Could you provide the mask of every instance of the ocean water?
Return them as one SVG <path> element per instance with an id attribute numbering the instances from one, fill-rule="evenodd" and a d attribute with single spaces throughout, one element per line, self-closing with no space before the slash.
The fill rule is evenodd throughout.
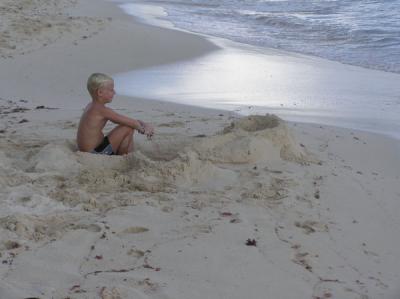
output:
<path id="1" fill-rule="evenodd" d="M 152 1 L 125 1 L 126 6 L 133 2 L 163 7 L 164 12 L 158 14 L 158 18 L 173 23 L 176 27 L 191 31 L 230 39 L 236 41 L 253 45 L 286 50 L 320 57 L 344 63 L 393 72 L 400 73 L 400 0 L 382 0 L 378 1 L 368 0 L 156 0 Z"/>
<path id="2" fill-rule="evenodd" d="M 205 0 L 146 1 L 118 0 L 118 4 L 127 12 L 143 22 L 158 26 L 182 29 L 225 38 L 221 40 L 212 39 L 224 48 L 199 58 L 114 75 L 117 93 L 130 96 L 233 111 L 243 115 L 273 113 L 289 121 L 324 124 L 379 133 L 400 139 L 400 67 L 399 6 L 400 0 L 386 1 L 313 1 L 221 0 L 217 1 Z"/>

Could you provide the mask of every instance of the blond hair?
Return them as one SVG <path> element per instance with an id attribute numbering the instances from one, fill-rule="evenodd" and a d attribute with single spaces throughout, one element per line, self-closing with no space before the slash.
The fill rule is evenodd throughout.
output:
<path id="1" fill-rule="evenodd" d="M 105 83 L 109 82 L 113 82 L 113 78 L 105 74 L 101 73 L 93 73 L 88 79 L 87 84 L 87 88 L 91 96 L 93 97 L 95 96 L 98 89 L 102 87 Z"/>

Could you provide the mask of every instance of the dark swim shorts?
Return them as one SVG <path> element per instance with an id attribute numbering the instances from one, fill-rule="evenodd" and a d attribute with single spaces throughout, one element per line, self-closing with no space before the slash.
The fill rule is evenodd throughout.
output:
<path id="1" fill-rule="evenodd" d="M 105 136 L 101 144 L 96 147 L 91 153 L 98 154 L 110 155 L 114 155 L 116 153 L 114 153 L 111 145 L 107 136 Z"/>

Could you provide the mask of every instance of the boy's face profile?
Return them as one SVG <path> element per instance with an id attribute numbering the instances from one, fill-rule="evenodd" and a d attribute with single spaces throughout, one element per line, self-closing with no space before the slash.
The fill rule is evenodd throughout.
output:
<path id="1" fill-rule="evenodd" d="M 106 102 L 106 103 L 111 102 L 115 94 L 114 87 L 114 82 L 112 81 L 111 81 L 104 83 L 97 91 L 98 97 Z"/>

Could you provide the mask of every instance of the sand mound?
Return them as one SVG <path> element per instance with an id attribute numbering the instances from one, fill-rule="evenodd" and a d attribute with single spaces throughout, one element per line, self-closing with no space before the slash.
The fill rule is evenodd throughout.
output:
<path id="1" fill-rule="evenodd" d="M 99 170 L 106 169 L 122 171 L 126 171 L 131 168 L 131 160 L 129 156 L 112 156 L 106 157 L 101 155 L 97 155 L 83 152 L 77 152 L 77 161 L 83 169 Z"/>
<path id="2" fill-rule="evenodd" d="M 77 156 L 66 146 L 62 145 L 49 144 L 45 146 L 31 159 L 32 167 L 36 172 L 49 172 L 54 171 L 64 173 L 77 173 L 80 169 L 80 165 L 77 160 Z"/>
<path id="3" fill-rule="evenodd" d="M 164 150 L 162 140 L 152 146 L 160 147 L 158 151 L 151 151 L 150 142 L 141 148 L 144 152 L 137 150 L 132 154 L 125 156 L 106 156 L 77 152 L 67 143 L 41 145 L 27 155 L 22 155 L 24 148 L 18 150 L 22 153 L 7 157 L 0 151 L 1 168 L 13 173 L 12 177 L 0 174 L 0 184 L 3 188 L 4 198 L 3 209 L 15 213 L 30 213 L 41 216 L 53 211 L 81 208 L 87 210 L 122 205 L 127 201 L 119 202 L 114 195 L 124 193 L 129 194 L 133 192 L 172 193 L 182 190 L 219 191 L 234 188 L 242 178 L 242 173 L 234 164 L 260 162 L 266 164 L 272 162 L 293 161 L 306 164 L 308 157 L 303 148 L 295 142 L 284 122 L 277 117 L 272 115 L 245 117 L 234 122 L 220 133 L 214 136 L 201 138 L 186 138 L 175 142 L 169 137 Z M 242 194 L 242 198 L 281 198 L 284 194 L 282 186 L 273 182 L 267 186 L 263 183 L 256 186 L 251 186 Z M 23 160 L 22 164 L 28 165 L 25 172 L 16 165 L 18 160 Z"/>
<path id="4" fill-rule="evenodd" d="M 281 160 L 292 161 L 300 163 L 307 163 L 309 159 L 303 148 L 295 141 L 285 123 L 275 115 L 267 115 L 263 116 L 250 116 L 237 120 L 227 127 L 218 135 L 209 138 L 203 139 L 193 146 L 194 150 L 199 154 L 200 159 L 207 160 L 217 163 L 230 163 L 234 164 L 241 163 L 267 162 Z"/>
<path id="5" fill-rule="evenodd" d="M 90 167 L 82 169 L 78 176 L 79 185 L 84 187 L 89 191 L 96 191 L 109 192 L 115 190 L 157 192 L 169 192 L 179 188 L 190 188 L 194 186 L 201 187 L 209 189 L 222 188 L 226 185 L 233 184 L 237 176 L 233 171 L 220 168 L 207 161 L 201 161 L 196 153 L 192 151 L 182 153 L 176 158 L 170 161 L 155 161 L 139 152 L 122 159 L 121 167 L 117 168 L 119 161 L 108 164 L 113 167 L 104 168 L 104 160 L 111 157 L 90 158 L 91 163 Z M 85 156 L 85 165 L 88 165 L 87 161 Z"/>
<path id="6" fill-rule="evenodd" d="M 223 132 L 224 134 L 232 132 L 239 129 L 246 131 L 251 132 L 259 131 L 267 129 L 271 129 L 279 126 L 281 122 L 281 119 L 274 115 L 268 115 L 263 116 L 259 115 L 253 115 L 246 117 L 240 119 L 236 121 L 231 123 L 231 125 L 224 128 Z"/>
<path id="7" fill-rule="evenodd" d="M 109 157 L 97 155 L 83 154 L 80 160 L 82 168 L 77 177 L 77 183 L 82 187 L 91 192 L 111 192 L 115 190 L 124 191 L 137 191 L 162 192 L 168 188 L 168 177 L 162 176 L 162 170 L 164 166 L 159 162 L 151 160 L 139 152 L 135 152 L 135 154 L 122 157 Z"/>
<path id="8" fill-rule="evenodd" d="M 288 160 L 303 163 L 307 163 L 307 156 L 302 147 L 295 142 L 284 122 L 274 115 L 244 117 L 234 122 L 220 133 L 214 136 L 198 139 L 183 139 L 176 142 L 169 138 L 164 151 L 162 141 L 153 146 L 158 147 L 160 151 L 153 151 L 143 146 L 144 153 L 138 150 L 132 155 L 112 157 L 76 152 L 66 145 L 48 144 L 30 159 L 33 171 L 48 176 L 55 172 L 61 177 L 49 196 L 70 206 L 75 206 L 80 203 L 88 203 L 91 199 L 89 193 L 102 193 L 142 191 L 147 192 L 173 192 L 178 189 L 189 189 L 194 187 L 206 190 L 217 190 L 234 186 L 239 174 L 233 170 L 216 164 L 221 163 L 231 164 Z"/>
<path id="9" fill-rule="evenodd" d="M 238 175 L 232 170 L 220 168 L 208 161 L 202 161 L 197 153 L 193 151 L 188 151 L 186 154 L 181 156 L 181 160 L 175 161 L 178 167 L 175 168 L 182 170 L 176 176 L 176 184 L 180 186 L 186 186 L 191 189 L 194 186 L 202 188 L 215 190 L 223 188 L 234 184 L 238 177 Z"/>

